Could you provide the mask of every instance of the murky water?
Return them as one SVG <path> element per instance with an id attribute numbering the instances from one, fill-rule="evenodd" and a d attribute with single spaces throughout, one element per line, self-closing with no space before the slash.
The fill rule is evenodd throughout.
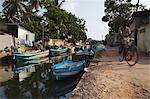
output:
<path id="1" fill-rule="evenodd" d="M 62 80 L 56 80 L 51 71 L 51 65 L 54 64 L 54 61 L 52 64 L 51 61 L 44 59 L 43 60 L 39 65 L 38 61 L 24 62 L 16 63 L 11 66 L 11 70 L 9 67 L 9 72 L 11 71 L 13 75 L 12 76 L 10 79 L 4 82 L 0 83 L 0 97 L 1 99 L 14 98 L 57 98 L 68 99 L 70 96 L 73 89 L 75 88 L 79 81 L 83 73 L 81 73 L 71 78 L 66 79 Z M 61 59 L 57 60 L 55 60 L 55 62 L 56 63 L 60 62 Z M 6 74 L 5 76 L 7 76 Z"/>

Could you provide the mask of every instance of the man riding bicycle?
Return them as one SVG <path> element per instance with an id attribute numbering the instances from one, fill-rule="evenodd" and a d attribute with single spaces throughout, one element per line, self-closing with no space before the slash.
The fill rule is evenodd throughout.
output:
<path id="1" fill-rule="evenodd" d="M 120 39 L 122 44 L 123 43 L 124 45 L 124 38 L 130 37 L 131 35 L 131 31 L 129 27 L 127 25 L 127 21 L 123 21 L 122 24 L 122 25 L 119 29 L 119 33 L 121 37 Z"/>
<path id="2" fill-rule="evenodd" d="M 127 21 L 123 21 L 122 24 L 123 25 L 119 28 L 120 40 L 119 55 L 119 59 L 121 63 L 123 60 L 127 61 L 127 63 L 131 66 L 135 65 L 138 61 L 138 53 L 136 45 L 134 43 L 134 38 L 131 37 L 131 33 L 132 34 L 130 29 L 127 25 Z"/>
<path id="3" fill-rule="evenodd" d="M 119 49 L 119 54 L 122 53 L 123 48 L 125 44 L 125 43 L 124 39 L 130 37 L 131 35 L 131 31 L 129 27 L 127 25 L 127 21 L 125 20 L 122 22 L 122 26 L 120 27 L 118 33 L 119 31 L 120 39 L 120 45 L 121 49 Z M 119 60 L 122 61 L 123 61 L 123 59 Z"/>

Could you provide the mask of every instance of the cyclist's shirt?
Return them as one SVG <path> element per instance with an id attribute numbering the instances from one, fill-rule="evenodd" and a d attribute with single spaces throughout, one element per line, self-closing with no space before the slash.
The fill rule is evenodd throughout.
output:
<path id="1" fill-rule="evenodd" d="M 119 28 L 119 34 L 120 32 L 123 36 L 124 37 L 128 37 L 131 33 L 131 31 L 129 27 L 124 28 L 122 27 Z"/>

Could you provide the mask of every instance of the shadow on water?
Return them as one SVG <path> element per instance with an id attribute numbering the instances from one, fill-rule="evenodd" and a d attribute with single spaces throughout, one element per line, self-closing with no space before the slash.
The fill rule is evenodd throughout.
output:
<path id="1" fill-rule="evenodd" d="M 36 61 L 33 62 L 30 62 L 16 63 L 16 65 L 13 64 L 14 68 L 13 66 L 12 71 L 14 72 L 13 76 L 14 77 L 9 80 L 5 82 L 1 83 L 0 88 L 0 96 L 2 99 L 13 98 L 60 98 L 65 99 L 70 97 L 71 93 L 76 86 L 80 80 L 81 76 L 82 76 L 83 72 L 71 78 L 60 80 L 56 80 L 53 75 L 53 74 L 50 69 L 52 63 L 48 62 L 49 63 L 36 64 Z"/>

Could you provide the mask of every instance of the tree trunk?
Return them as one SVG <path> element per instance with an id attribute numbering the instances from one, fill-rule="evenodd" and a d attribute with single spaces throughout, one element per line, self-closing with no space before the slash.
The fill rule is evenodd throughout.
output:
<path id="1" fill-rule="evenodd" d="M 138 10 L 139 4 L 139 0 L 138 1 L 136 5 L 136 13 Z"/>

